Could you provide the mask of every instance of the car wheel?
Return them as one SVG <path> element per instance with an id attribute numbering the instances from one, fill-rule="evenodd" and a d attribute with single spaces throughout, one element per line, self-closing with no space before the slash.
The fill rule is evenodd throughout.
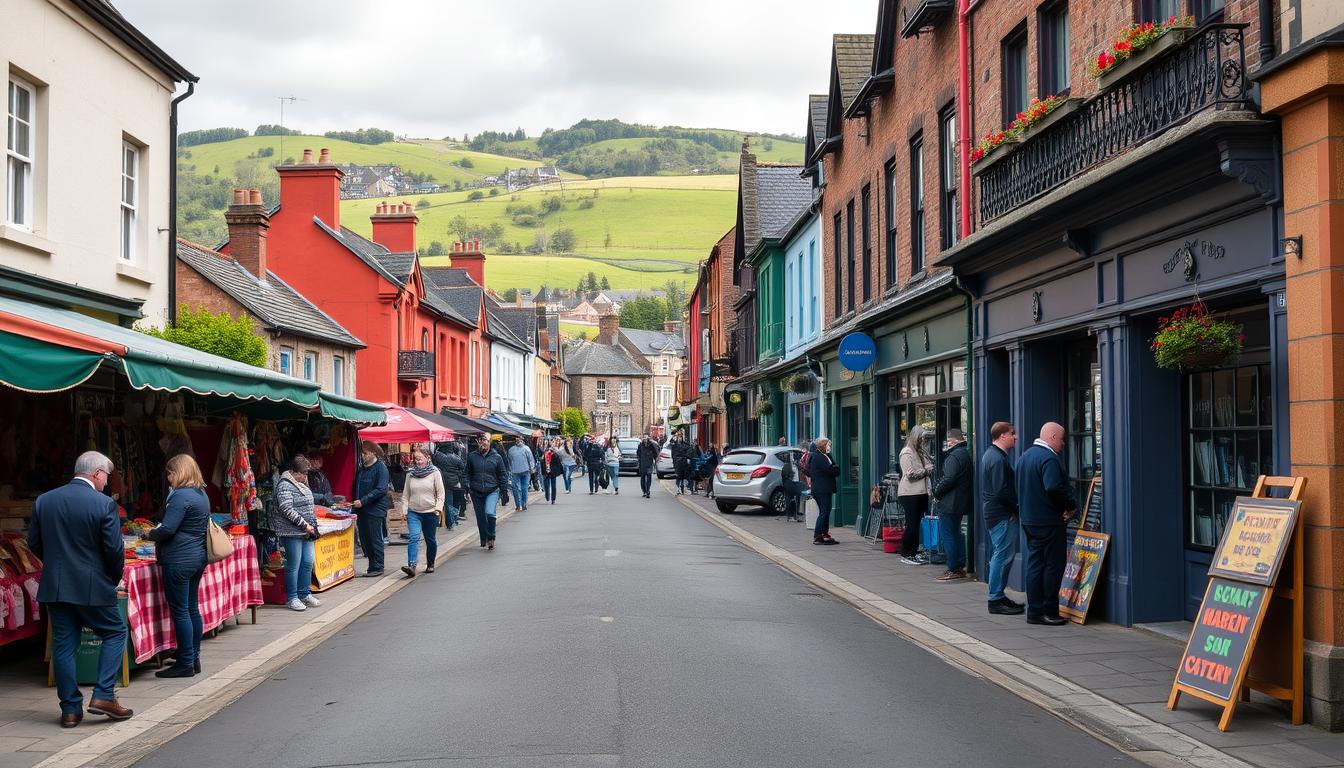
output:
<path id="1" fill-rule="evenodd" d="M 734 512 L 737 506 L 736 504 L 722 501 L 716 501 L 716 506 L 719 512 L 726 514 Z"/>
<path id="2" fill-rule="evenodd" d="M 778 515 L 783 515 L 787 513 L 788 503 L 787 496 L 782 489 L 777 489 L 769 496 L 769 509 Z"/>

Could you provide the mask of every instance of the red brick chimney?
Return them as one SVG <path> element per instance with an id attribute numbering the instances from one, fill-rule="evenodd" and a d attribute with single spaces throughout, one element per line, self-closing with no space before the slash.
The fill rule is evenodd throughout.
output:
<path id="1" fill-rule="evenodd" d="M 549 360 L 550 358 L 550 339 L 547 321 L 546 309 L 544 304 L 537 304 L 535 307 L 535 314 L 538 330 L 538 340 L 539 354 Z"/>
<path id="2" fill-rule="evenodd" d="M 464 269 L 477 284 L 484 287 L 485 283 L 485 255 L 480 248 L 480 239 L 470 241 L 454 243 L 450 259 L 451 267 Z"/>
<path id="3" fill-rule="evenodd" d="M 315 216 L 332 229 L 340 230 L 340 183 L 344 173 L 337 165 L 331 163 L 329 149 L 322 148 L 318 162 L 314 163 L 312 149 L 305 149 L 299 164 L 278 166 L 276 170 L 280 179 L 280 203 L 287 216 L 297 214 L 306 221 Z"/>
<path id="4" fill-rule="evenodd" d="M 610 345 L 615 344 L 619 330 L 620 317 L 614 307 L 609 305 L 601 309 L 598 318 L 598 334 L 595 340 L 596 343 Z"/>
<path id="5" fill-rule="evenodd" d="M 371 217 L 373 241 L 397 253 L 415 252 L 417 248 L 417 233 L 418 217 L 409 203 L 394 204 L 380 203 Z"/>
<path id="6" fill-rule="evenodd" d="M 235 189 L 233 204 L 226 210 L 225 215 L 229 233 L 229 254 L 246 270 L 260 279 L 267 280 L 267 264 L 266 251 L 270 216 L 262 201 L 260 190 Z"/>

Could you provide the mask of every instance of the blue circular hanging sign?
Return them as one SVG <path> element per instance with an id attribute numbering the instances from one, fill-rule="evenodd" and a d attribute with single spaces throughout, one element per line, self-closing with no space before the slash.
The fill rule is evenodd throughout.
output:
<path id="1" fill-rule="evenodd" d="M 851 371 L 863 371 L 873 366 L 876 360 L 877 347 L 873 338 L 864 333 L 854 332 L 845 336 L 839 344 L 839 361 L 844 368 Z"/>

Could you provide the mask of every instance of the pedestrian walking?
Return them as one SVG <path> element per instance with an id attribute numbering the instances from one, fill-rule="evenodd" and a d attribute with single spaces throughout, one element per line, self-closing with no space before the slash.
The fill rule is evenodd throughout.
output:
<path id="1" fill-rule="evenodd" d="M 568 469 L 564 464 L 560 453 L 563 448 L 563 441 L 557 438 L 552 440 L 550 446 L 543 454 L 540 471 L 543 490 L 546 499 L 553 505 L 557 502 L 560 478 L 566 475 Z"/>
<path id="2" fill-rule="evenodd" d="M 669 451 L 673 460 L 674 470 L 676 477 L 677 495 L 683 495 L 689 486 L 691 463 L 694 450 L 680 431 L 671 439 Z"/>
<path id="3" fill-rule="evenodd" d="M 206 564 L 206 537 L 210 508 L 201 471 L 193 456 L 179 453 L 166 462 L 166 475 L 169 491 L 161 523 L 146 533 L 146 538 L 156 542 L 156 559 L 159 565 L 177 645 L 174 664 L 155 673 L 158 678 L 192 677 L 201 671 L 200 654 L 203 625 L 199 604 L 199 586 Z"/>
<path id="4" fill-rule="evenodd" d="M 534 459 L 532 472 L 530 476 L 531 488 L 532 491 L 541 491 L 540 476 L 541 458 L 544 452 L 544 438 L 538 437 L 534 439 L 529 447 Z"/>
<path id="5" fill-rule="evenodd" d="M 595 495 L 600 489 L 600 482 L 604 469 L 605 451 L 602 445 L 595 440 L 591 440 L 586 445 L 583 456 L 590 489 L 590 495 Z"/>
<path id="6" fill-rule="evenodd" d="M 275 496 L 279 514 L 274 521 L 274 530 L 284 548 L 287 607 L 295 611 L 303 611 L 307 608 L 320 606 L 320 600 L 311 594 L 311 580 L 315 557 L 315 542 L 318 537 L 315 509 L 312 493 L 307 484 L 308 460 L 300 453 L 290 460 L 275 487 Z"/>
<path id="7" fill-rule="evenodd" d="M 1015 615 L 1025 612 L 1024 606 L 1008 598 L 1004 592 L 1010 566 L 1017 550 L 1019 533 L 1018 508 L 1014 468 L 1008 453 L 1016 446 L 1017 434 L 1014 426 L 1007 422 L 995 422 L 990 429 L 991 444 L 982 456 L 980 464 L 980 486 L 985 525 L 992 550 L 987 566 L 988 612 L 992 614 Z"/>
<path id="8" fill-rule="evenodd" d="M 801 478 L 801 472 L 795 452 L 790 450 L 783 453 L 781 472 L 781 487 L 785 494 L 785 514 L 786 520 L 793 520 L 797 519 L 800 506 L 802 491 L 804 487 Z"/>
<path id="9" fill-rule="evenodd" d="M 509 470 L 513 477 L 512 490 L 514 504 L 519 511 L 525 511 L 527 507 L 530 479 L 536 468 L 536 461 L 531 449 L 527 446 L 524 437 L 516 437 L 514 444 L 508 450 L 506 455 Z"/>
<path id="10" fill-rule="evenodd" d="M 357 471 L 353 507 L 356 512 L 356 524 L 361 546 L 368 561 L 368 569 L 364 575 L 368 577 L 383 576 L 387 510 L 390 506 L 389 488 L 390 474 L 384 460 L 384 451 L 377 444 L 366 440 L 361 443 L 361 464 Z"/>
<path id="11" fill-rule="evenodd" d="M 483 435 L 478 439 L 477 450 L 468 456 L 466 462 L 466 483 L 469 489 L 480 535 L 480 545 L 491 550 L 495 549 L 497 508 L 499 496 L 510 485 L 511 477 L 503 457 L 492 447 L 488 436 Z"/>
<path id="12" fill-rule="evenodd" d="M 1058 423 L 1050 422 L 1041 427 L 1040 436 L 1019 458 L 1015 467 L 1018 506 L 1021 526 L 1026 538 L 1027 545 L 1024 569 L 1027 596 L 1026 621 L 1031 624 L 1060 625 L 1067 623 L 1058 613 L 1058 596 L 1066 560 L 1066 525 L 1077 508 L 1072 489 L 1059 457 L 1065 443 L 1065 428 Z"/>
<path id="13" fill-rule="evenodd" d="M 564 470 L 562 475 L 566 493 L 571 493 L 572 489 L 572 476 L 575 470 L 577 463 L 577 458 L 574 446 L 571 438 L 565 437 L 561 441 L 558 451 L 559 456 Z"/>
<path id="14" fill-rule="evenodd" d="M 722 456 L 711 442 L 705 453 L 703 467 L 702 471 L 706 480 L 706 492 L 708 498 L 714 498 L 714 478 L 718 467 L 721 462 Z"/>
<path id="15" fill-rule="evenodd" d="M 971 512 L 974 477 L 971 459 L 963 431 L 957 428 L 948 428 L 945 440 L 945 450 L 941 475 L 931 489 L 931 496 L 938 501 L 939 527 L 941 545 L 946 556 L 946 571 L 936 579 L 945 582 L 963 580 L 967 577 L 964 541 L 961 531 L 963 519 Z"/>
<path id="16" fill-rule="evenodd" d="M 586 475 L 586 458 L 587 450 L 591 441 L 591 435 L 585 434 L 580 436 L 574 444 L 574 453 L 576 460 L 576 467 L 578 475 L 582 476 Z"/>
<path id="17" fill-rule="evenodd" d="M 923 442 L 925 431 L 922 425 L 914 425 L 908 434 L 904 446 L 899 455 L 899 463 L 902 474 L 898 486 L 898 499 L 905 514 L 905 524 L 901 552 L 901 562 L 911 565 L 922 565 L 927 563 L 927 557 L 919 553 L 921 521 L 929 511 L 928 476 L 933 472 L 933 462 L 925 450 Z M 926 547 L 931 547 L 934 542 L 925 542 Z"/>
<path id="18" fill-rule="evenodd" d="M 424 541 L 426 557 L 426 573 L 434 573 L 437 551 L 436 531 L 440 512 L 444 507 L 446 495 L 442 475 L 437 467 L 433 464 L 431 452 L 427 445 L 415 445 L 411 452 L 412 464 L 408 469 L 399 507 L 407 523 L 408 540 L 407 553 L 407 564 L 400 569 L 411 579 L 416 576 L 420 541 Z"/>
<path id="19" fill-rule="evenodd" d="M 612 437 L 607 440 L 604 456 L 605 467 L 612 489 L 613 495 L 619 495 L 620 465 L 621 453 L 618 438 Z"/>
<path id="20" fill-rule="evenodd" d="M 82 628 L 87 628 L 99 638 L 97 679 L 86 711 L 116 720 L 130 719 L 134 711 L 118 703 L 114 686 L 126 641 L 126 628 L 118 607 L 117 586 L 124 574 L 124 552 L 116 502 L 102 492 L 115 466 L 105 455 L 91 450 L 78 456 L 70 483 L 40 495 L 35 502 L 27 536 L 28 547 L 43 565 L 36 599 L 45 606 L 50 624 L 52 670 L 60 703 L 62 728 L 74 728 L 83 720 L 83 697 L 78 686 L 75 660 Z"/>
<path id="21" fill-rule="evenodd" d="M 462 480 L 464 465 L 457 451 L 455 443 L 443 442 L 437 444 L 432 455 L 432 462 L 439 472 L 444 488 L 444 521 L 449 530 L 455 529 L 459 515 L 464 507 Z"/>
<path id="22" fill-rule="evenodd" d="M 647 499 L 651 497 L 651 490 L 658 456 L 660 451 L 657 444 L 646 432 L 641 438 L 636 451 L 637 461 L 637 469 L 640 479 L 641 490 L 643 498 Z"/>
<path id="23" fill-rule="evenodd" d="M 831 443 L 829 438 L 821 437 L 816 440 L 814 446 L 807 459 L 807 474 L 811 481 L 812 495 L 818 506 L 818 516 L 813 532 L 814 544 L 825 545 L 838 543 L 829 535 L 829 529 L 833 498 L 837 488 L 837 480 L 841 470 L 830 457 Z"/>

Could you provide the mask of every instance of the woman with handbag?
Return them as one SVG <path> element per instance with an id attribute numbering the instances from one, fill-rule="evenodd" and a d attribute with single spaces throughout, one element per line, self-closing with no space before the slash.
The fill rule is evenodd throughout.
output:
<path id="1" fill-rule="evenodd" d="M 408 532 L 407 563 L 401 570 L 410 578 L 415 578 L 420 540 L 424 538 L 426 554 L 426 573 L 434 573 L 437 550 L 436 530 L 440 511 L 444 508 L 445 492 L 443 480 L 438 468 L 434 466 L 429 448 L 424 445 L 415 445 L 411 451 L 412 464 L 407 471 L 405 484 L 401 499 L 401 510 L 406 520 Z"/>
<path id="2" fill-rule="evenodd" d="M 207 561 L 206 538 L 209 521 L 209 503 L 201 470 L 194 458 L 185 453 L 170 458 L 166 465 L 166 473 L 169 489 L 162 522 L 145 536 L 156 543 L 157 556 L 177 644 L 176 658 L 172 666 L 154 673 L 160 678 L 191 677 L 200 672 L 200 650 L 203 626 L 199 605 L 199 585 Z"/>
<path id="3" fill-rule="evenodd" d="M 614 437 L 608 439 L 606 449 L 604 454 L 605 466 L 609 480 L 613 490 L 613 495 L 619 495 L 620 461 L 621 457 L 621 453 L 618 440 Z"/>
<path id="4" fill-rule="evenodd" d="M 308 460 L 300 453 L 290 460 L 275 487 L 275 497 L 280 515 L 274 521 L 273 527 L 284 549 L 287 605 L 291 610 L 302 611 L 322 604 L 311 592 L 311 580 L 315 556 L 315 541 L 318 536 L 313 496 L 307 485 Z"/>
<path id="5" fill-rule="evenodd" d="M 899 461 L 902 474 L 898 486 L 898 499 L 905 513 L 905 523 L 901 551 L 901 562 L 911 565 L 924 565 L 928 560 L 918 554 L 921 522 L 929 509 L 929 495 L 928 478 L 933 470 L 933 461 L 926 453 L 923 441 L 925 430 L 921 425 L 914 425 L 907 436 L 904 448 L 900 452 Z"/>

